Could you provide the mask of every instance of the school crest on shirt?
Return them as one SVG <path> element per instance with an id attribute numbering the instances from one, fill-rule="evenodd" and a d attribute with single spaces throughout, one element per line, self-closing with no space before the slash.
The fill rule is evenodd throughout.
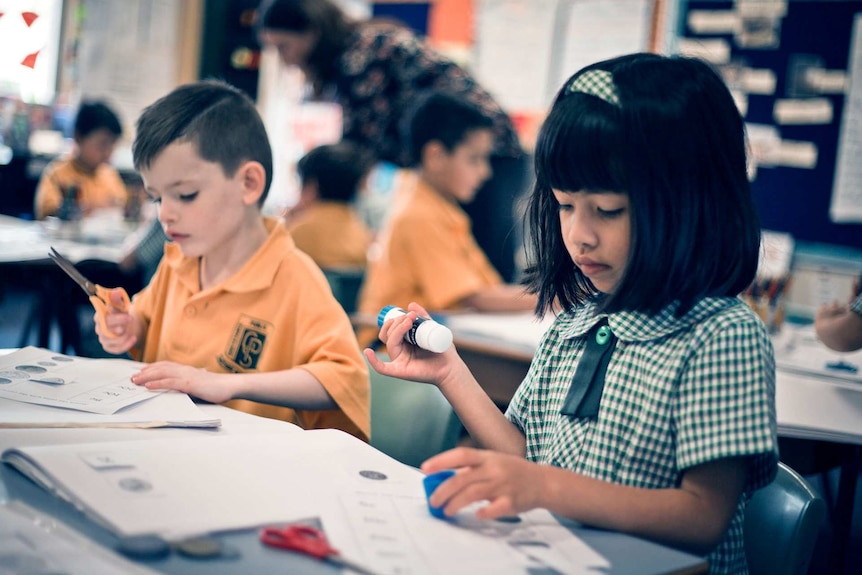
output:
<path id="1" fill-rule="evenodd" d="M 268 322 L 243 314 L 241 314 L 224 353 L 217 358 L 219 364 L 225 369 L 231 372 L 239 372 L 252 371 L 256 369 L 260 357 L 264 350 L 268 332 L 272 330 L 272 324 Z"/>

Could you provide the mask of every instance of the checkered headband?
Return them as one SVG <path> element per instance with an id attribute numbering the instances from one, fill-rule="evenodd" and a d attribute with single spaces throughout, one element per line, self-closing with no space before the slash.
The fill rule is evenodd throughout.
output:
<path id="1" fill-rule="evenodd" d="M 583 93 L 597 97 L 615 106 L 620 106 L 619 95 L 613 79 L 612 73 L 608 71 L 597 69 L 591 69 L 581 74 L 571 81 L 566 90 L 569 93 Z"/>

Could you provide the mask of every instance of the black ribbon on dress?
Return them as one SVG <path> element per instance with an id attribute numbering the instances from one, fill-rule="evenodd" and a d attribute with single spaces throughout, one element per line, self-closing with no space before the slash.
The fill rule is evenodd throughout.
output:
<path id="1" fill-rule="evenodd" d="M 604 386 L 606 372 L 612 352 L 615 347 L 617 339 L 608 326 L 607 318 L 603 318 L 600 322 L 593 326 L 586 335 L 586 347 L 580 359 L 569 390 L 559 414 L 582 418 L 593 418 L 597 417 Z"/>

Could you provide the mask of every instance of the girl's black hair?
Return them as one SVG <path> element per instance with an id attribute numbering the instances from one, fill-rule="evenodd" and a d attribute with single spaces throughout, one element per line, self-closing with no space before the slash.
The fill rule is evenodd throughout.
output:
<path id="1" fill-rule="evenodd" d="M 743 121 L 721 77 L 707 64 L 696 59 L 645 54 L 632 54 L 591 65 L 571 77 L 560 90 L 538 136 L 535 153 L 536 184 L 529 199 L 525 220 L 531 245 L 525 282 L 538 297 L 537 313 L 541 314 L 557 302 L 565 309 L 583 303 L 598 292 L 574 264 L 562 241 L 557 203 L 551 191 L 628 193 L 632 228 L 627 269 L 615 291 L 602 300 L 602 310 L 610 312 L 626 310 L 653 313 L 678 300 L 677 315 L 685 313 L 703 296 L 736 296 L 752 282 L 756 271 L 760 246 L 760 226 L 746 173 L 746 148 Z M 619 106 L 589 94 L 566 91 L 572 80 L 590 68 L 611 71 L 619 98 Z"/>
<path id="2" fill-rule="evenodd" d="M 264 0 L 257 9 L 256 28 L 260 31 L 268 29 L 272 30 L 297 33 L 312 32 L 317 35 L 317 41 L 308 57 L 306 65 L 315 94 L 320 95 L 323 87 L 334 79 L 337 69 L 337 60 L 344 51 L 357 27 L 357 23 L 348 17 L 338 5 L 330 0 Z"/>

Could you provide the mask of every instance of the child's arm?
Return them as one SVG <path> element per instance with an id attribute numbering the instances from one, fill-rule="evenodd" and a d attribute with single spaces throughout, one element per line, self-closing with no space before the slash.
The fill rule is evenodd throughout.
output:
<path id="1" fill-rule="evenodd" d="M 815 329 L 819 339 L 828 347 L 837 351 L 847 352 L 862 349 L 862 315 L 844 304 L 835 303 L 822 306 L 817 310 L 815 318 Z M 860 303 L 858 307 L 862 307 Z"/>
<path id="2" fill-rule="evenodd" d="M 479 518 L 490 519 L 515 514 L 540 506 L 563 516 L 595 526 L 625 532 L 700 554 L 706 554 L 721 541 L 733 516 L 745 484 L 747 460 L 743 458 L 719 459 L 691 468 L 684 472 L 679 488 L 653 489 L 633 487 L 598 480 L 554 466 L 533 463 L 516 456 L 466 448 L 458 448 L 428 459 L 422 466 L 423 472 L 432 473 L 446 469 L 457 469 L 456 475 L 439 486 L 431 499 L 432 506 L 445 506 L 445 513 L 450 516 L 469 504 L 486 499 L 492 503 L 476 511 Z"/>
<path id="3" fill-rule="evenodd" d="M 535 309 L 537 302 L 537 296 L 526 292 L 523 286 L 511 284 L 502 284 L 485 288 L 461 300 L 460 306 L 474 309 L 481 312 L 500 312 L 531 311 Z"/>
<path id="4" fill-rule="evenodd" d="M 172 362 L 163 361 L 146 366 L 131 379 L 135 384 L 144 385 L 149 389 L 171 389 L 180 391 L 212 403 L 222 403 L 234 399 L 244 399 L 289 407 L 294 409 L 317 410 L 337 409 L 339 407 L 317 378 L 304 369 L 298 368 L 269 372 L 256 372 L 239 374 L 217 373 Z"/>
<path id="5" fill-rule="evenodd" d="M 524 457 L 525 453 L 525 438 L 518 428 L 508 421 L 474 378 L 453 347 L 440 354 L 429 352 L 413 346 L 404 341 L 404 336 L 411 327 L 417 315 L 428 317 L 428 313 L 420 306 L 412 302 L 408 307 L 409 313 L 386 322 L 381 329 L 380 338 L 386 345 L 392 361 L 383 363 L 372 350 L 366 349 L 364 353 L 372 368 L 384 375 L 436 385 L 453 407 L 462 423 L 476 442 L 483 447 Z"/>

